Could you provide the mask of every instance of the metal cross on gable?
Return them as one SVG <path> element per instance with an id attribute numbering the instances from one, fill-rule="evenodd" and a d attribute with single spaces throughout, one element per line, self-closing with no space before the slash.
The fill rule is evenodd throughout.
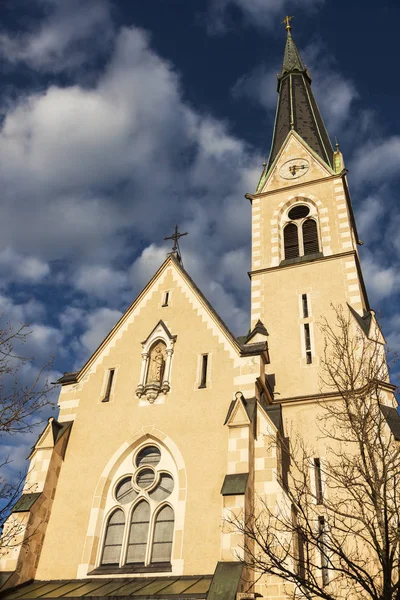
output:
<path id="1" fill-rule="evenodd" d="M 182 233 L 181 234 L 178 230 L 178 225 L 176 225 L 174 234 L 171 236 L 165 237 L 164 240 L 173 240 L 174 242 L 172 250 L 172 252 L 174 252 L 178 251 L 179 247 L 179 243 L 178 242 L 180 238 L 186 235 L 188 235 L 188 232 Z"/>
<path id="2" fill-rule="evenodd" d="M 171 236 L 165 237 L 164 240 L 173 240 L 174 242 L 172 250 L 170 254 L 174 254 L 179 262 L 180 262 L 183 267 L 183 263 L 180 251 L 179 243 L 179 239 L 184 236 L 188 235 L 188 232 L 182 233 L 181 234 L 178 230 L 178 225 L 176 225 L 174 234 Z"/>

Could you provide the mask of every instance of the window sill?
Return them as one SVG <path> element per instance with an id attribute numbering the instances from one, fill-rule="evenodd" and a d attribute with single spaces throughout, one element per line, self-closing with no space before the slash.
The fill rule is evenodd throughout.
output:
<path id="1" fill-rule="evenodd" d="M 96 568 L 87 574 L 90 576 L 94 575 L 115 574 L 122 574 L 145 573 L 159 573 L 163 572 L 167 573 L 172 571 L 172 567 L 171 563 L 156 563 L 158 564 L 148 565 L 148 566 L 136 564 L 137 565 L 125 565 L 121 567 L 114 565 L 103 565 Z"/>
<path id="2" fill-rule="evenodd" d="M 319 253 L 315 253 L 301 256 L 294 258 L 289 259 L 285 259 L 280 262 L 280 266 L 295 264 L 306 262 L 310 262 L 318 259 L 323 257 L 323 253 L 321 252 L 317 252 Z"/>

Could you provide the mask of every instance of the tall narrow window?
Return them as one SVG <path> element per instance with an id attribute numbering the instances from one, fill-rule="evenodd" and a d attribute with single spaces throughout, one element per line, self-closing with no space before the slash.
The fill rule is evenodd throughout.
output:
<path id="1" fill-rule="evenodd" d="M 207 379 L 208 359 L 208 354 L 204 354 L 203 356 L 202 354 L 201 365 L 201 375 L 199 388 L 206 388 L 207 384 Z"/>
<path id="2" fill-rule="evenodd" d="M 170 506 L 164 506 L 157 515 L 155 524 L 152 550 L 151 563 L 169 563 L 171 559 L 171 554 L 173 537 L 174 523 L 174 512 Z"/>
<path id="3" fill-rule="evenodd" d="M 299 256 L 299 249 L 298 228 L 294 223 L 290 223 L 285 227 L 284 232 L 284 245 L 285 259 L 295 258 Z"/>
<path id="4" fill-rule="evenodd" d="M 329 583 L 328 566 L 328 561 L 326 541 L 326 529 L 325 518 L 321 515 L 318 519 L 318 530 L 319 534 L 318 538 L 321 562 L 321 569 L 322 581 L 324 587 Z"/>
<path id="5" fill-rule="evenodd" d="M 304 255 L 314 254 L 319 252 L 319 246 L 318 237 L 317 226 L 316 222 L 312 219 L 307 219 L 303 224 L 302 229 L 303 237 Z"/>
<path id="6" fill-rule="evenodd" d="M 120 560 L 123 538 L 125 523 L 125 518 L 122 509 L 118 509 L 113 512 L 108 521 L 105 538 L 101 563 L 103 565 L 112 565 L 119 566 Z"/>
<path id="7" fill-rule="evenodd" d="M 317 504 L 322 504 L 323 502 L 323 491 L 322 482 L 321 467 L 320 458 L 314 458 L 314 468 L 315 482 L 316 498 Z"/>
<path id="8" fill-rule="evenodd" d="M 292 519 L 293 533 L 294 554 L 297 561 L 297 572 L 299 576 L 303 578 L 305 577 L 304 546 L 304 539 L 303 532 L 300 525 L 299 526 L 297 511 L 293 504 L 291 508 Z"/>
<path id="9" fill-rule="evenodd" d="M 132 513 L 128 544 L 126 563 L 129 564 L 142 564 L 144 565 L 146 557 L 146 551 L 149 528 L 150 514 L 150 509 L 149 504 L 145 501 L 141 501 L 134 509 Z"/>
<path id="10" fill-rule="evenodd" d="M 311 364 L 312 362 L 311 342 L 310 331 L 310 326 L 307 322 L 304 326 L 305 344 L 306 356 L 306 360 L 307 364 Z"/>
<path id="11" fill-rule="evenodd" d="M 307 294 L 302 294 L 302 302 L 303 314 L 303 318 L 308 318 L 309 316 L 308 303 Z"/>
<path id="12" fill-rule="evenodd" d="M 162 306 L 163 307 L 164 307 L 168 306 L 169 300 L 169 291 L 166 291 L 164 294 L 164 300 Z"/>
<path id="13" fill-rule="evenodd" d="M 103 402 L 107 402 L 111 399 L 110 398 L 112 387 L 115 371 L 115 369 L 110 369 L 108 373 L 108 379 L 107 384 L 106 393 L 102 401 Z"/>
<path id="14" fill-rule="evenodd" d="M 289 486 L 290 457 L 290 446 L 288 437 L 283 437 L 279 435 L 277 439 L 278 465 L 278 473 L 280 481 L 285 490 L 288 490 Z"/>

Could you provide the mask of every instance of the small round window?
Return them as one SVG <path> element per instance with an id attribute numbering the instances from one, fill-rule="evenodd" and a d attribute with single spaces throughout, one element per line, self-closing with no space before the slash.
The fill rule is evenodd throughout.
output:
<path id="1" fill-rule="evenodd" d="M 154 482 L 155 478 L 155 474 L 153 470 L 147 468 L 142 470 L 137 474 L 136 479 L 136 484 L 142 489 L 146 489 L 150 487 Z"/>
<path id="2" fill-rule="evenodd" d="M 159 501 L 163 500 L 169 496 L 172 492 L 174 487 L 174 482 L 172 476 L 167 473 L 161 473 L 159 481 L 156 486 L 154 490 L 149 493 L 150 498 L 155 501 Z"/>
<path id="3" fill-rule="evenodd" d="M 299 206 L 295 206 L 289 211 L 288 215 L 289 219 L 294 220 L 300 219 L 304 218 L 309 215 L 310 210 L 308 206 L 302 205 L 297 205 Z"/>
<path id="4" fill-rule="evenodd" d="M 147 446 L 141 450 L 138 454 L 136 458 L 136 467 L 139 467 L 147 465 L 156 466 L 160 462 L 161 458 L 161 454 L 159 449 L 155 446 Z"/>
<path id="5" fill-rule="evenodd" d="M 115 492 L 115 496 L 118 502 L 125 504 L 133 501 L 137 497 L 137 492 L 133 489 L 132 484 L 132 477 L 127 477 L 120 481 L 116 488 Z"/>

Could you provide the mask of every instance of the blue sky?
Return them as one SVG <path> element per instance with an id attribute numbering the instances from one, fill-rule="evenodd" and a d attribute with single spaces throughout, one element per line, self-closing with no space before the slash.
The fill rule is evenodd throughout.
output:
<path id="1" fill-rule="evenodd" d="M 0 310 L 10 322 L 30 322 L 32 332 L 25 349 L 37 362 L 24 370 L 26 379 L 34 375 L 38 366 L 54 355 L 52 381 L 63 372 L 79 368 L 163 261 L 167 250 L 163 237 L 172 233 L 175 223 L 190 234 L 181 241 L 185 267 L 235 333 L 246 333 L 249 323 L 250 208 L 244 194 L 255 190 L 264 156 L 268 156 L 276 102 L 276 77 L 283 54 L 286 33 L 281 23 L 285 14 L 295 15 L 292 34 L 313 78 L 313 88 L 332 139 L 337 135 L 346 164 L 359 232 L 364 244 L 360 253 L 371 305 L 377 311 L 390 346 L 400 348 L 399 271 L 400 255 L 400 211 L 398 197 L 400 165 L 399 85 L 392 66 L 398 55 L 397 32 L 400 8 L 396 1 L 379 2 L 350 3 L 343 0 L 41 0 L 11 0 L 0 4 L 0 69 L 1 75 L 0 188 L 2 192 L 2 218 L 0 222 Z M 3 441 L 3 451 L 14 458 L 13 469 L 23 469 L 27 450 L 37 434 Z"/>

